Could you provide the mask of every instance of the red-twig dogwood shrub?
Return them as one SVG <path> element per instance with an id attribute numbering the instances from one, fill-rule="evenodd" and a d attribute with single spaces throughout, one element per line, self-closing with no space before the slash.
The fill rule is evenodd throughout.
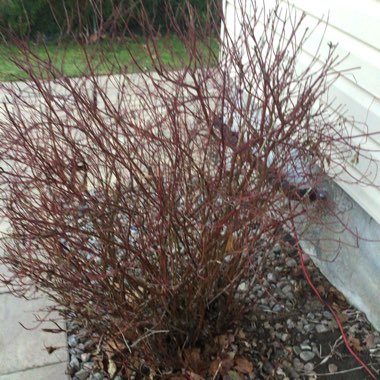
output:
<path id="1" fill-rule="evenodd" d="M 192 367 L 182 354 L 190 347 L 203 348 L 239 320 L 250 306 L 247 295 L 265 268 L 254 259 L 258 252 L 268 252 L 280 238 L 289 221 L 313 202 L 328 202 L 320 184 L 326 172 L 326 166 L 337 160 L 337 141 L 343 154 L 352 148 L 344 133 L 344 120 L 332 112 L 327 102 L 319 102 L 337 75 L 337 60 L 332 47 L 323 62 L 312 61 L 305 70 L 296 70 L 297 59 L 307 35 L 302 33 L 302 18 L 277 10 L 260 13 L 252 2 L 253 12 L 242 20 L 238 44 L 229 34 L 223 14 L 215 14 L 201 31 L 195 12 L 187 5 L 187 25 L 179 27 L 167 8 L 170 31 L 177 34 L 187 53 L 179 70 L 164 64 L 157 43 L 156 33 L 142 13 L 147 49 L 154 70 L 131 75 L 111 54 L 99 55 L 96 61 L 108 66 L 111 73 L 100 77 L 86 45 L 82 47 L 88 61 L 81 78 L 67 78 L 53 60 L 39 57 L 26 42 L 16 41 L 20 54 L 16 63 L 31 79 L 2 85 L 6 97 L 2 107 L 0 144 L 2 213 L 10 228 L 2 242 L 5 253 L 3 260 L 15 274 L 7 284 L 24 288 L 34 284 L 53 299 L 62 315 L 80 318 L 118 347 L 124 367 L 134 366 L 132 358 L 138 356 L 156 371 L 171 367 Z M 259 34 L 259 17 L 265 25 Z M 219 36 L 220 22 L 224 32 Z M 241 47 L 248 53 L 242 56 Z"/>

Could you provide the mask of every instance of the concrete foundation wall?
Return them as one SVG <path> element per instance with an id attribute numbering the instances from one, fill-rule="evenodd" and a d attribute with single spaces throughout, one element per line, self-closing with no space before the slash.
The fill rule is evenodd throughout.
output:
<path id="1" fill-rule="evenodd" d="M 332 284 L 341 291 L 354 306 L 363 311 L 376 329 L 380 331 L 380 225 L 366 212 L 344 191 L 334 181 L 326 182 L 326 189 L 330 198 L 325 202 L 316 202 L 306 217 L 298 218 L 296 227 L 300 235 L 300 242 L 303 249 L 312 256 L 313 261 Z M 313 222 L 315 216 L 319 223 Z"/>

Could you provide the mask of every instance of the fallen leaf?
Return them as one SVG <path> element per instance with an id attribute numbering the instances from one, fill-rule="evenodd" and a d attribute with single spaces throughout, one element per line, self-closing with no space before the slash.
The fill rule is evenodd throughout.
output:
<path id="1" fill-rule="evenodd" d="M 110 341 L 112 340 L 108 341 L 104 344 L 104 350 L 105 350 L 107 354 L 111 354 L 111 356 L 117 352 L 123 352 L 123 351 L 125 348 L 125 343 L 120 341 Z"/>
<path id="2" fill-rule="evenodd" d="M 229 344 L 234 343 L 235 341 L 235 335 L 233 334 L 229 334 L 228 337 Z"/>
<path id="3" fill-rule="evenodd" d="M 246 335 L 244 331 L 241 329 L 237 332 L 239 333 L 237 334 L 240 339 L 246 339 Z"/>
<path id="4" fill-rule="evenodd" d="M 349 335 L 348 337 L 348 341 L 350 345 L 355 351 L 360 352 L 362 351 L 362 347 L 360 343 L 359 339 L 358 339 L 354 337 Z"/>
<path id="5" fill-rule="evenodd" d="M 187 367 L 189 367 L 193 369 L 193 370 L 199 366 L 201 362 L 201 360 L 200 349 L 193 348 L 195 349 L 188 349 L 184 350 L 184 357 Z"/>
<path id="6" fill-rule="evenodd" d="M 229 345 L 229 340 L 228 335 L 227 335 L 224 334 L 217 337 L 216 336 L 216 341 L 218 344 L 222 349 L 226 349 Z"/>
<path id="7" fill-rule="evenodd" d="M 117 371 L 117 368 L 115 362 L 111 359 L 109 357 L 108 364 L 108 374 L 109 374 L 111 378 L 113 378 Z"/>
<path id="8" fill-rule="evenodd" d="M 227 242 L 225 250 L 227 252 L 232 251 L 234 248 L 234 238 L 232 234 L 231 234 L 228 239 Z"/>
<path id="9" fill-rule="evenodd" d="M 333 302 L 332 307 L 336 313 L 340 322 L 343 323 L 347 322 L 348 320 L 348 316 L 345 314 L 343 314 L 339 306 L 335 303 L 334 304 Z"/>
<path id="10" fill-rule="evenodd" d="M 253 372 L 253 365 L 250 361 L 243 357 L 239 357 L 235 359 L 235 363 L 234 368 L 235 369 L 240 372 L 244 374 L 249 374 Z"/>
<path id="11" fill-rule="evenodd" d="M 375 348 L 376 344 L 375 343 L 374 336 L 372 334 L 368 334 L 364 339 L 364 343 L 365 342 L 367 348 L 370 349 Z"/>
<path id="12" fill-rule="evenodd" d="M 324 296 L 326 293 L 325 287 L 323 285 L 319 285 L 318 284 L 317 289 L 321 296 Z"/>
<path id="13" fill-rule="evenodd" d="M 232 380 L 242 380 L 240 376 L 237 372 L 233 371 L 229 371 L 228 374 L 231 379 Z"/>
<path id="14" fill-rule="evenodd" d="M 230 351 L 226 353 L 226 354 L 228 358 L 233 360 L 235 358 L 236 354 L 236 352 L 234 351 Z"/>
<path id="15" fill-rule="evenodd" d="M 222 362 L 220 359 L 216 359 L 211 362 L 208 372 L 210 376 L 215 377 L 217 377 L 216 376 L 220 370 L 222 366 Z"/>
<path id="16" fill-rule="evenodd" d="M 221 365 L 223 372 L 227 372 L 228 371 L 233 367 L 234 363 L 235 362 L 231 359 L 227 358 L 222 361 L 222 365 Z"/>
<path id="17" fill-rule="evenodd" d="M 201 376 L 193 372 L 189 372 L 185 373 L 187 374 L 189 379 L 192 380 L 203 380 L 205 379 Z"/>
<path id="18" fill-rule="evenodd" d="M 334 287 L 331 286 L 329 289 L 329 291 L 330 295 L 334 295 L 337 299 L 341 301 L 346 302 L 346 299 L 343 294 Z"/>

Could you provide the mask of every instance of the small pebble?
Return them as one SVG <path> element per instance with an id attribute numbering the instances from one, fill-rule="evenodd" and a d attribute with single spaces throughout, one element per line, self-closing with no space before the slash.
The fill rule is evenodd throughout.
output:
<path id="1" fill-rule="evenodd" d="M 324 318 L 329 319 L 333 319 L 333 317 L 331 313 L 332 312 L 327 311 L 323 311 L 323 313 L 322 313 Z"/>
<path id="2" fill-rule="evenodd" d="M 292 268 L 296 267 L 297 265 L 297 263 L 295 259 L 291 258 L 288 261 L 287 259 L 286 265 L 287 267 Z"/>
<path id="3" fill-rule="evenodd" d="M 307 362 L 311 360 L 315 357 L 315 353 L 311 351 L 302 351 L 300 355 L 300 357 L 303 361 Z"/>
<path id="4" fill-rule="evenodd" d="M 284 343 L 289 340 L 290 336 L 289 334 L 285 333 L 283 334 L 282 334 L 280 339 L 281 339 Z"/>
<path id="5" fill-rule="evenodd" d="M 265 321 L 263 325 L 264 329 L 270 329 L 271 327 L 270 323 L 267 321 L 266 322 Z"/>
<path id="6" fill-rule="evenodd" d="M 89 372 L 84 369 L 81 369 L 81 370 L 75 373 L 75 379 L 81 380 L 85 380 L 89 378 L 90 374 Z"/>
<path id="7" fill-rule="evenodd" d="M 314 325 L 312 324 L 308 324 L 304 325 L 304 331 L 307 333 L 309 333 L 314 330 Z"/>
<path id="8" fill-rule="evenodd" d="M 316 329 L 317 333 L 324 333 L 329 331 L 328 327 L 326 325 L 322 324 L 318 324 L 317 326 L 316 324 Z"/>
<path id="9" fill-rule="evenodd" d="M 273 312 L 278 313 L 282 311 L 283 310 L 283 306 L 279 304 L 278 304 L 274 305 L 274 306 L 272 310 Z"/>
<path id="10" fill-rule="evenodd" d="M 294 322 L 290 319 L 289 319 L 286 321 L 288 329 L 293 329 L 295 326 Z"/>
<path id="11" fill-rule="evenodd" d="M 74 335 L 69 335 L 67 339 L 68 343 L 69 346 L 72 347 L 76 347 L 78 344 L 78 340 L 76 336 Z"/>
<path id="12" fill-rule="evenodd" d="M 269 375 L 273 375 L 275 371 L 274 367 L 273 366 L 270 362 L 266 362 L 265 364 L 264 362 L 263 368 L 264 372 Z"/>
<path id="13" fill-rule="evenodd" d="M 288 371 L 288 373 L 290 377 L 290 379 L 296 380 L 300 379 L 300 377 L 296 370 L 293 368 L 289 368 Z"/>
<path id="14" fill-rule="evenodd" d="M 296 357 L 293 361 L 293 365 L 294 369 L 298 372 L 301 372 L 303 369 L 304 368 L 304 364 L 297 358 Z"/>
<path id="15" fill-rule="evenodd" d="M 267 278 L 268 282 L 273 283 L 275 283 L 277 281 L 277 277 L 275 273 L 268 273 Z"/>
<path id="16" fill-rule="evenodd" d="M 88 362 L 91 356 L 91 354 L 89 353 L 83 353 L 82 355 L 81 353 L 81 358 L 82 362 Z"/>
<path id="17" fill-rule="evenodd" d="M 312 348 L 308 343 L 308 341 L 304 341 L 306 342 L 302 342 L 300 346 L 301 350 L 311 350 Z"/>
<path id="18" fill-rule="evenodd" d="M 96 373 L 95 373 L 92 375 L 90 380 L 102 380 L 104 379 L 104 375 L 102 373 L 98 372 Z"/>
<path id="19" fill-rule="evenodd" d="M 81 349 L 77 347 L 76 346 L 73 350 L 75 355 L 78 356 L 79 356 L 83 353 L 83 349 Z"/>
<path id="20" fill-rule="evenodd" d="M 330 373 L 336 373 L 338 370 L 338 368 L 335 364 L 331 363 L 328 365 L 328 369 Z"/>
<path id="21" fill-rule="evenodd" d="M 83 369 L 88 370 L 86 371 L 92 372 L 93 368 L 94 370 L 95 364 L 94 362 L 85 362 L 87 363 L 83 363 Z"/>
<path id="22" fill-rule="evenodd" d="M 77 336 L 80 341 L 84 341 L 87 335 L 88 335 L 88 331 L 86 329 L 82 328 L 83 329 L 80 329 L 77 335 Z"/>
<path id="23" fill-rule="evenodd" d="M 84 351 L 85 347 L 83 343 L 79 343 L 76 348 L 79 350 Z"/>
<path id="24" fill-rule="evenodd" d="M 276 369 L 276 374 L 280 376 L 282 377 L 280 378 L 284 378 L 286 375 L 283 369 L 279 367 L 279 368 Z"/>
<path id="25" fill-rule="evenodd" d="M 80 366 L 80 364 L 78 358 L 74 356 L 72 356 L 69 364 L 70 367 L 76 370 L 79 370 Z"/>
<path id="26" fill-rule="evenodd" d="M 300 347 L 299 346 L 295 346 L 294 345 L 293 350 L 296 355 L 300 355 L 300 354 L 302 351 Z"/>
<path id="27" fill-rule="evenodd" d="M 282 290 L 285 294 L 291 293 L 292 291 L 292 287 L 291 285 L 287 285 L 283 287 Z"/>
<path id="28" fill-rule="evenodd" d="M 91 339 L 85 342 L 84 343 L 84 349 L 87 350 L 93 348 L 96 344 L 97 343 L 93 340 Z"/>
<path id="29" fill-rule="evenodd" d="M 314 370 L 314 366 L 313 363 L 306 363 L 304 367 L 304 370 L 306 374 L 307 374 L 313 371 Z"/>
<path id="30" fill-rule="evenodd" d="M 296 325 L 297 330 L 302 333 L 304 332 L 303 323 L 300 321 L 298 321 Z"/>

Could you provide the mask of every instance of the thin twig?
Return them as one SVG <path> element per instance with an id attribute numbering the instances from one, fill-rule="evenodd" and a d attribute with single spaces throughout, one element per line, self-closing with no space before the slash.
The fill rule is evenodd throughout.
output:
<path id="1" fill-rule="evenodd" d="M 358 367 L 357 367 L 345 370 L 339 371 L 332 373 L 317 373 L 317 376 L 332 376 L 340 374 L 344 374 L 347 373 L 352 372 L 363 369 L 364 368 L 360 366 Z M 306 372 L 305 374 L 307 374 Z"/>
<path id="2" fill-rule="evenodd" d="M 152 331 L 145 335 L 139 338 L 129 346 L 132 348 L 134 347 L 143 340 L 146 339 L 151 336 L 157 334 L 162 334 L 169 333 L 169 330 L 159 330 L 155 331 Z"/>

